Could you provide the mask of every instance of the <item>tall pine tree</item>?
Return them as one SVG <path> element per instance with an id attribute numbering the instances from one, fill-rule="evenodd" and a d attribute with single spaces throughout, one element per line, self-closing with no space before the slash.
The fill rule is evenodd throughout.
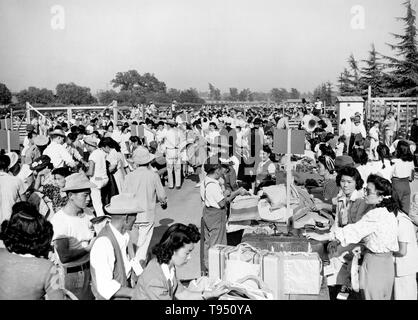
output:
<path id="1" fill-rule="evenodd" d="M 416 12 L 414 11 L 410 0 L 407 0 L 404 4 L 407 9 L 407 13 L 405 17 L 396 19 L 404 22 L 405 26 L 404 33 L 403 35 L 391 33 L 399 41 L 398 44 L 388 44 L 396 53 L 396 58 L 385 56 L 389 60 L 388 67 L 391 69 L 389 74 L 390 86 L 392 92 L 401 96 L 416 96 L 418 93 L 418 54 L 416 38 L 417 29 L 415 24 L 416 20 Z"/>
<path id="2" fill-rule="evenodd" d="M 383 66 L 379 60 L 378 54 L 373 43 L 369 52 L 369 56 L 368 60 L 362 60 L 367 65 L 361 69 L 361 76 L 360 80 L 362 85 L 362 94 L 366 95 L 368 90 L 368 86 L 371 86 L 372 90 L 372 97 L 380 97 L 386 95 L 386 88 L 387 84 L 385 81 L 385 77 L 383 73 Z"/>
<path id="3" fill-rule="evenodd" d="M 358 61 L 355 59 L 353 54 L 351 54 L 348 60 L 349 66 L 352 72 L 352 76 L 348 79 L 350 79 L 351 87 L 352 94 L 356 95 L 360 95 L 361 93 L 360 74 L 360 69 Z"/>
<path id="4" fill-rule="evenodd" d="M 348 96 L 354 94 L 354 90 L 352 84 L 352 79 L 351 81 L 352 76 L 348 69 L 346 68 L 345 68 L 343 74 L 342 72 L 338 80 L 339 84 L 339 91 L 340 95 L 344 96 Z"/>

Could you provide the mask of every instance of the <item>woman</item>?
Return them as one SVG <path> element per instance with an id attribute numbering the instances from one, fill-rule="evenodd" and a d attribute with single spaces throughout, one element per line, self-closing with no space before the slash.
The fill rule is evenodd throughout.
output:
<path id="1" fill-rule="evenodd" d="M 402 140 L 398 142 L 396 149 L 396 159 L 393 159 L 394 166 L 393 167 L 392 179 L 393 189 L 396 194 L 399 201 L 399 206 L 401 210 L 407 214 L 409 214 L 410 208 L 410 201 L 411 193 L 410 182 L 414 181 L 415 173 L 415 168 L 413 160 L 414 158 L 409 145 L 408 142 Z"/>
<path id="2" fill-rule="evenodd" d="M 45 219 L 35 208 L 26 202 L 20 202 L 13 205 L 11 218 L 2 222 L 0 232 L 0 239 L 3 240 L 6 249 L 0 249 L 0 300 L 38 300 L 42 299 L 61 300 L 65 298 L 64 293 L 60 284 L 58 271 L 52 262 L 48 261 L 48 255 L 51 248 L 51 242 L 53 234 L 53 228 L 50 222 Z"/>
<path id="3" fill-rule="evenodd" d="M 227 292 L 227 289 L 216 289 L 212 291 L 205 291 L 200 292 L 192 291 L 186 288 L 177 280 L 176 273 L 176 269 L 186 264 L 190 258 L 195 244 L 199 242 L 200 236 L 198 229 L 195 225 L 191 224 L 188 226 L 178 223 L 169 227 L 162 237 L 159 243 L 154 247 L 152 251 L 155 256 L 148 264 L 139 278 L 135 289 L 135 293 L 133 299 L 138 300 L 205 300 L 219 297 Z"/>
<path id="4" fill-rule="evenodd" d="M 125 177 L 127 173 L 128 163 L 127 163 L 124 155 L 121 151 L 121 146 L 117 142 L 112 139 L 111 142 L 111 148 L 109 153 L 106 158 L 109 163 L 109 173 L 112 174 L 119 192 L 122 190 L 122 185 L 124 181 Z"/>
<path id="5" fill-rule="evenodd" d="M 367 182 L 365 200 L 368 205 L 374 205 L 375 207 L 363 216 L 358 222 L 342 227 L 338 227 L 334 229 L 329 233 L 320 235 L 315 233 L 306 233 L 306 238 L 321 241 L 331 240 L 340 242 L 342 246 L 358 243 L 363 240 L 366 248 L 364 259 L 359 271 L 360 291 L 364 299 L 369 300 L 390 300 L 392 295 L 394 280 L 394 261 L 392 252 L 398 252 L 399 248 L 397 239 L 398 225 L 396 216 L 398 211 L 397 204 L 392 197 L 392 187 L 389 181 L 377 175 L 370 175 Z"/>
<path id="6" fill-rule="evenodd" d="M 366 187 L 366 182 L 368 177 L 373 171 L 373 166 L 372 164 L 368 162 L 368 156 L 365 150 L 361 148 L 353 148 L 352 155 L 353 160 L 355 164 L 355 166 L 359 172 L 364 182 L 364 187 Z"/>
<path id="7" fill-rule="evenodd" d="M 108 126 L 106 128 L 106 132 L 104 133 L 104 137 L 111 137 L 113 133 L 114 127 L 112 122 L 109 122 Z"/>
<path id="8" fill-rule="evenodd" d="M 272 152 L 269 146 L 265 145 L 264 145 L 262 149 L 260 151 L 260 161 L 257 165 L 256 171 L 255 188 L 255 194 L 256 194 L 260 185 L 269 180 L 275 180 L 275 176 L 276 168 L 275 164 L 273 163 L 271 159 L 272 155 Z"/>
<path id="9" fill-rule="evenodd" d="M 391 157 L 389 148 L 384 144 L 379 144 L 376 149 L 376 151 L 379 160 L 375 161 L 372 161 L 373 171 L 374 172 L 371 173 L 380 175 L 384 178 L 390 181 L 392 177 L 393 171 L 393 164 L 391 160 Z"/>
<path id="10" fill-rule="evenodd" d="M 350 123 L 347 123 L 347 121 L 345 118 L 341 120 L 339 130 L 339 137 L 340 137 L 344 136 L 346 145 L 349 146 L 349 143 L 351 135 L 351 120 Z"/>
<path id="11" fill-rule="evenodd" d="M 50 200 L 52 204 L 53 214 L 57 212 L 63 208 L 66 204 L 68 200 L 66 193 L 61 191 L 65 186 L 65 178 L 71 174 L 68 168 L 63 167 L 52 170 L 52 174 L 54 178 L 53 183 L 49 183 L 43 186 L 42 193 Z M 51 212 L 47 218 L 49 219 L 52 217 Z"/>
<path id="12" fill-rule="evenodd" d="M 320 189 L 320 194 L 318 198 L 325 203 L 332 206 L 332 200 L 337 196 L 339 192 L 339 187 L 337 186 L 336 179 L 335 162 L 330 156 L 324 155 L 326 156 L 320 156 L 317 161 L 318 165 L 318 173 L 324 180 L 323 185 Z M 311 193 L 315 192 L 314 190 L 310 190 Z"/>

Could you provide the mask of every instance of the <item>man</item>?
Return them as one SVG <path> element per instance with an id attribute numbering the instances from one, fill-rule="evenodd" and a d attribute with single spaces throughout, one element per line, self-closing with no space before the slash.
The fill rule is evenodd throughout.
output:
<path id="1" fill-rule="evenodd" d="M 138 214 L 145 211 L 140 207 L 133 194 L 128 194 L 122 193 L 111 198 L 110 204 L 105 207 L 106 212 L 111 216 L 111 220 L 100 232 L 92 247 L 90 255 L 90 262 L 92 278 L 92 290 L 97 300 L 115 300 L 128 299 L 132 298 L 134 291 L 132 287 L 135 283 L 135 274 L 137 277 L 141 273 L 142 269 L 134 259 L 133 247 L 130 241 L 129 233 L 132 229 Z"/>
<path id="2" fill-rule="evenodd" d="M 315 108 L 314 108 L 316 112 L 317 115 L 318 113 L 318 115 L 322 113 L 322 110 L 323 104 L 319 97 L 317 97 L 316 100 L 315 104 Z"/>
<path id="3" fill-rule="evenodd" d="M 150 154 L 148 150 L 143 148 L 138 148 L 133 152 L 132 160 L 136 168 L 126 176 L 122 189 L 123 193 L 133 193 L 137 202 L 145 211 L 145 215 L 137 215 L 133 231 L 131 234 L 133 243 L 136 244 L 136 249 L 135 260 L 139 263 L 145 265 L 149 244 L 152 237 L 154 226 L 156 199 L 160 202 L 162 207 L 166 206 L 167 198 L 159 177 L 157 173 L 151 168 L 150 163 L 155 159 L 154 155 Z"/>
<path id="4" fill-rule="evenodd" d="M 66 136 L 62 129 L 55 129 L 50 133 L 51 137 L 51 142 L 46 148 L 42 154 L 49 156 L 54 167 L 54 168 L 58 168 L 62 167 L 66 165 L 70 167 L 75 167 L 76 164 L 72 157 L 63 145 L 66 139 Z"/>
<path id="5" fill-rule="evenodd" d="M 25 190 L 23 182 L 20 178 L 9 174 L 8 169 L 11 163 L 11 159 L 6 155 L 0 155 L 0 224 L 5 220 L 9 219 L 11 215 L 12 211 L 12 207 L 16 202 L 21 201 L 26 201 Z M 2 247 L 2 243 L 0 240 L 0 247 Z"/>
<path id="6" fill-rule="evenodd" d="M 393 112 L 389 112 L 386 119 L 383 124 L 385 135 L 384 139 L 384 143 L 389 147 L 392 145 L 394 136 L 397 130 L 397 123 L 394 117 L 394 116 Z"/>
<path id="7" fill-rule="evenodd" d="M 356 135 L 358 140 L 359 135 L 360 136 L 365 139 L 367 136 L 366 130 L 363 123 L 361 123 L 361 119 L 358 115 L 354 117 L 354 121 L 352 126 L 351 129 L 351 136 L 349 144 L 349 155 L 353 154 L 352 153 L 353 147 L 356 140 Z"/>
<path id="8" fill-rule="evenodd" d="M 201 260 L 201 270 L 203 275 L 208 273 L 208 254 L 209 248 L 217 244 L 227 245 L 226 231 L 227 215 L 227 204 L 233 200 L 238 195 L 243 195 L 247 194 L 246 190 L 241 188 L 236 191 L 225 193 L 223 191 L 219 181 L 225 172 L 220 162 L 214 163 L 214 158 L 209 158 L 207 163 L 204 165 L 204 169 L 207 174 L 200 188 L 200 192 L 201 198 L 204 203 L 201 222 L 201 252 L 200 256 Z M 229 197 L 225 195 L 229 193 Z"/>
<path id="9" fill-rule="evenodd" d="M 165 136 L 166 155 L 168 178 L 169 190 L 174 188 L 173 171 L 174 169 L 174 177 L 177 190 L 181 188 L 181 170 L 180 145 L 180 134 L 176 126 L 176 121 L 170 120 L 167 122 L 169 126 Z"/>
<path id="10" fill-rule="evenodd" d="M 89 159 L 87 175 L 90 179 L 90 181 L 95 185 L 91 189 L 91 195 L 93 206 L 97 216 L 104 216 L 101 189 L 105 187 L 108 184 L 109 180 L 107 173 L 106 162 L 106 158 L 110 151 L 110 147 L 112 144 L 112 138 L 103 138 L 99 147 L 97 140 L 91 136 L 87 136 L 83 139 L 87 150 L 90 154 Z"/>
<path id="11" fill-rule="evenodd" d="M 117 142 L 119 144 L 121 143 L 122 139 L 122 133 L 123 123 L 120 121 L 118 121 L 116 127 L 112 133 L 111 138 Z"/>
<path id="12" fill-rule="evenodd" d="M 65 187 L 61 190 L 67 193 L 68 203 L 51 218 L 51 222 L 53 226 L 54 234 L 52 239 L 56 254 L 56 258 L 65 270 L 65 288 L 72 292 L 80 299 L 87 300 L 92 298 L 92 294 L 90 288 L 90 278 L 89 255 L 94 239 L 94 234 L 92 230 L 90 221 L 94 216 L 86 213 L 85 210 L 87 206 L 90 193 L 90 189 L 93 185 L 88 179 L 84 173 L 76 173 L 67 177 Z"/>

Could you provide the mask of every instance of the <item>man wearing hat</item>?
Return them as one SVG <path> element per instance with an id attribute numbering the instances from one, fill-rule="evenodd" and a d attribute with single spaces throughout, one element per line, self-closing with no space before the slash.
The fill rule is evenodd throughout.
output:
<path id="1" fill-rule="evenodd" d="M 92 291 L 97 300 L 110 300 L 131 299 L 134 291 L 131 286 L 135 284 L 135 278 L 142 272 L 142 268 L 134 258 L 134 249 L 129 234 L 132 229 L 138 215 L 144 211 L 136 200 L 133 194 L 122 193 L 112 197 L 110 203 L 105 208 L 106 212 L 111 216 L 111 220 L 100 232 L 91 250 L 90 257 L 90 262 L 92 278 Z"/>
<path id="2" fill-rule="evenodd" d="M 41 135 L 37 135 L 37 136 L 33 138 L 33 145 L 30 146 L 27 151 L 24 158 L 23 159 L 24 164 L 26 164 L 30 165 L 35 159 L 40 157 L 47 146 L 49 142 L 49 141 L 48 137 Z"/>
<path id="3" fill-rule="evenodd" d="M 155 159 L 154 155 L 150 154 L 148 150 L 144 148 L 137 148 L 134 152 L 132 158 L 135 167 L 134 171 L 127 174 L 122 188 L 122 192 L 127 193 L 131 193 L 135 195 L 136 202 L 144 209 L 145 213 L 137 216 L 132 234 L 132 241 L 137 245 L 135 259 L 139 263 L 146 261 L 148 247 L 153 233 L 155 216 L 155 209 L 157 198 L 163 207 L 166 205 L 167 198 L 159 176 L 150 166 L 151 161 Z"/>
<path id="4" fill-rule="evenodd" d="M 174 188 L 173 172 L 174 169 L 174 176 L 177 190 L 181 188 L 181 164 L 180 151 L 179 149 L 181 141 L 181 137 L 178 128 L 176 128 L 177 123 L 173 120 L 168 120 L 167 122 L 169 126 L 165 136 L 166 156 L 167 165 L 168 179 L 169 188 L 172 189 Z"/>
<path id="5" fill-rule="evenodd" d="M 46 148 L 42 154 L 49 156 L 54 167 L 54 168 L 58 168 L 62 167 L 66 165 L 70 167 L 75 167 L 76 164 L 71 155 L 63 145 L 66 139 L 66 135 L 62 129 L 54 129 L 50 134 L 51 138 L 51 142 Z"/>
<path id="6" fill-rule="evenodd" d="M 90 220 L 95 217 L 85 212 L 90 194 L 90 189 L 94 186 L 84 173 L 74 173 L 66 178 L 65 187 L 61 190 L 67 193 L 68 203 L 51 218 L 51 222 L 53 226 L 54 234 L 52 239 L 58 261 L 63 267 L 65 271 L 65 288 L 75 294 L 80 299 L 85 300 L 93 298 L 90 288 L 90 276 L 89 253 L 92 247 L 94 240 L 94 234 Z"/>

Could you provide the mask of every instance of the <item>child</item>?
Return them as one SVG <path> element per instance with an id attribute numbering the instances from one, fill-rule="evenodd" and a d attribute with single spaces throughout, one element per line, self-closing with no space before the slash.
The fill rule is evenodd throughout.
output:
<path id="1" fill-rule="evenodd" d="M 376 150 L 379 144 L 380 139 L 379 132 L 379 123 L 378 121 L 374 121 L 373 125 L 369 132 L 370 142 L 370 152 L 369 159 L 373 160 L 371 161 L 377 160 L 380 158 L 379 157 Z"/>
<path id="2" fill-rule="evenodd" d="M 397 216 L 398 224 L 398 232 L 399 252 L 394 252 L 395 262 L 394 300 L 417 300 L 417 294 L 418 296 L 417 287 L 416 274 L 418 271 L 418 248 L 415 228 L 410 218 L 403 212 L 399 211 Z"/>
<path id="3" fill-rule="evenodd" d="M 345 136 L 341 136 L 338 138 L 338 142 L 335 149 L 336 155 L 336 157 L 341 156 L 346 153 L 347 149 L 346 151 L 347 147 L 345 141 L 346 141 L 346 137 Z"/>

